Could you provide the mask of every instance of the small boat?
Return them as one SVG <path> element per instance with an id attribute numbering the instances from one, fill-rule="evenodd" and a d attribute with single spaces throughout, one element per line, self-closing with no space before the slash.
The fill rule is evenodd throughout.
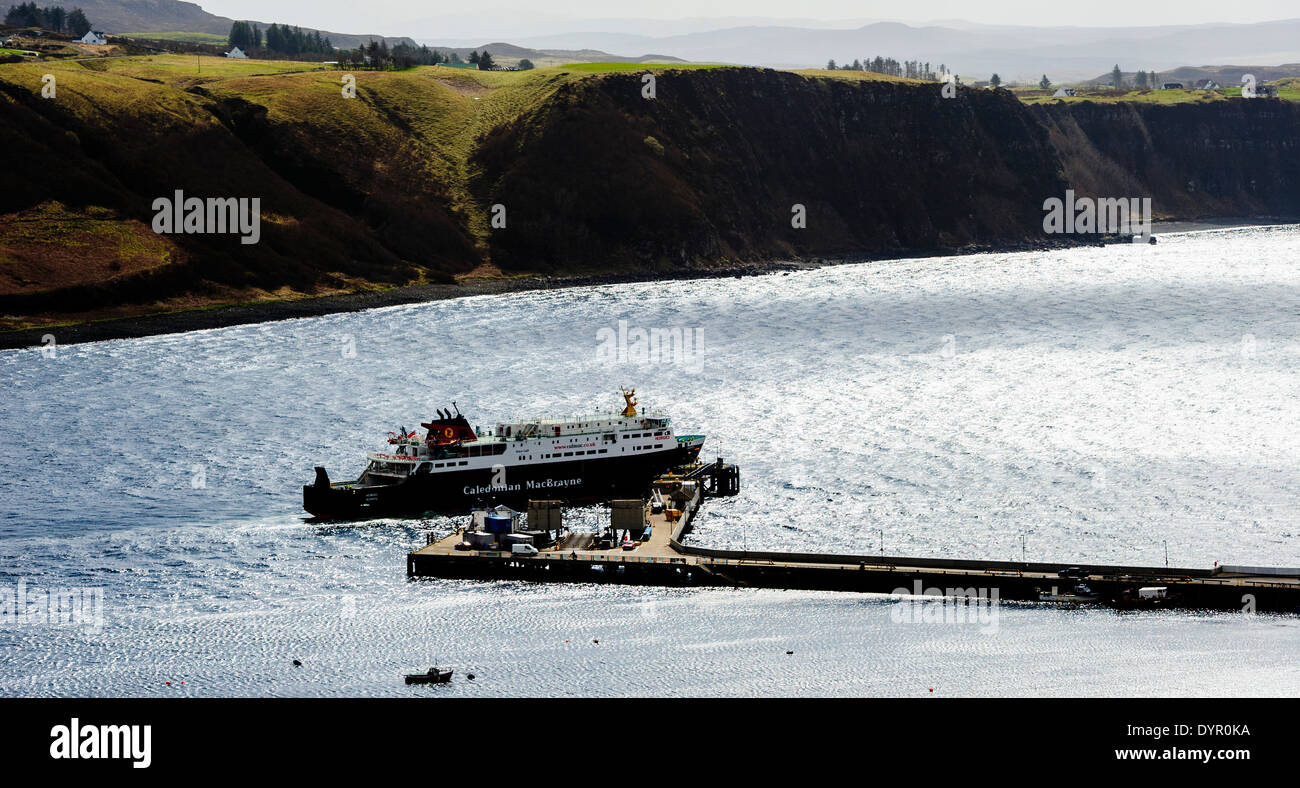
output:
<path id="1" fill-rule="evenodd" d="M 405 675 L 405 682 L 407 685 L 416 684 L 435 684 L 450 683 L 453 672 L 453 670 L 441 670 L 436 667 L 431 667 L 426 673 Z"/>
<path id="2" fill-rule="evenodd" d="M 1086 584 L 1079 583 L 1067 592 L 1058 592 L 1055 586 L 1051 592 L 1040 592 L 1039 600 L 1045 602 L 1070 603 L 1086 603 L 1099 601 L 1100 597 Z"/>
<path id="3" fill-rule="evenodd" d="M 1115 608 L 1125 610 L 1140 610 L 1164 607 L 1169 603 L 1177 598 L 1177 594 L 1171 595 L 1167 586 L 1151 586 L 1135 589 L 1127 588 L 1108 602 Z"/>

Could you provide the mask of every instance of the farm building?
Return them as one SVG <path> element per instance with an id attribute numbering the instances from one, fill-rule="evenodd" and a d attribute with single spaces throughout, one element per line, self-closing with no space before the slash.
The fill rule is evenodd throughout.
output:
<path id="1" fill-rule="evenodd" d="M 228 58 L 246 59 L 247 55 L 238 47 L 232 47 L 232 49 L 223 55 Z"/>
<path id="2" fill-rule="evenodd" d="M 79 43 L 103 45 L 107 43 L 106 35 L 101 31 L 90 30 L 83 37 L 79 39 Z"/>
<path id="3" fill-rule="evenodd" d="M 1078 94 L 1075 89 L 1062 87 L 1057 89 L 1053 95 L 1053 97 L 1074 97 Z"/>

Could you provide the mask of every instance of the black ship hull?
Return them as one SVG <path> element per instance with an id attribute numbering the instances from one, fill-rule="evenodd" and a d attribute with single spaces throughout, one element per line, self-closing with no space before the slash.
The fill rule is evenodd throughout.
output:
<path id="1" fill-rule="evenodd" d="M 361 486 L 331 484 L 321 468 L 315 484 L 303 487 L 304 508 L 318 519 L 349 520 L 396 516 L 418 516 L 426 514 L 464 514 L 476 507 L 502 504 L 522 510 L 529 500 L 558 500 L 570 505 L 623 497 L 638 498 L 644 495 L 653 479 L 674 467 L 695 461 L 699 452 L 699 446 L 636 456 L 507 466 L 503 486 L 493 486 L 494 471 L 485 468 L 411 475 L 392 485 Z"/>

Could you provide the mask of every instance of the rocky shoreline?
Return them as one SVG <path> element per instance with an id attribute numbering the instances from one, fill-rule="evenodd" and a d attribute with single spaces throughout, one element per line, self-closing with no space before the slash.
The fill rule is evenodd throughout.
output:
<path id="1" fill-rule="evenodd" d="M 0 333 L 0 350 L 40 347 L 46 335 L 53 335 L 59 345 L 142 337 L 292 319 L 473 296 L 637 282 L 706 279 L 751 276 L 881 260 L 964 255 L 983 253 L 1013 253 L 1122 242 L 1120 238 L 1109 236 L 1072 236 L 1047 240 L 1041 239 L 992 247 L 975 245 L 957 249 L 909 250 L 887 255 L 845 255 L 794 260 L 723 264 L 714 267 L 667 272 L 641 271 L 570 276 L 530 276 L 526 277 L 467 279 L 455 284 L 430 284 L 287 301 L 274 301 L 89 322 L 74 325 L 16 330 Z M 1246 226 L 1256 222 L 1247 219 L 1176 223 L 1178 231 Z M 1172 230 L 1174 223 L 1161 223 Z"/>

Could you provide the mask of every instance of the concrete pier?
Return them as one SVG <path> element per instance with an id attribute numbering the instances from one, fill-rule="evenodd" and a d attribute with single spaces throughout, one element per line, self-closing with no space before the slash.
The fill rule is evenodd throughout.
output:
<path id="1" fill-rule="evenodd" d="M 1039 601 L 1042 592 L 1066 592 L 1082 581 L 1102 602 L 1120 606 L 1300 613 L 1300 578 L 1294 573 L 1247 567 L 1208 569 L 967 560 L 871 555 L 851 555 L 720 550 L 686 545 L 684 537 L 705 499 L 706 483 L 693 485 L 688 496 L 677 491 L 662 512 L 655 512 L 647 502 L 644 515 L 649 534 L 632 548 L 593 549 L 590 544 L 566 539 L 534 556 L 513 555 L 505 550 L 456 550 L 464 537 L 458 532 L 407 555 L 407 576 L 494 580 L 515 579 L 548 582 L 607 582 L 663 586 L 742 587 L 884 593 L 920 588 L 953 597 L 976 596 L 995 588 L 1001 600 Z M 1125 602 L 1126 591 L 1133 597 L 1140 587 L 1166 587 L 1169 598 L 1156 603 Z M 1080 576 L 1063 579 L 1060 573 L 1069 568 L 1081 569 Z"/>

